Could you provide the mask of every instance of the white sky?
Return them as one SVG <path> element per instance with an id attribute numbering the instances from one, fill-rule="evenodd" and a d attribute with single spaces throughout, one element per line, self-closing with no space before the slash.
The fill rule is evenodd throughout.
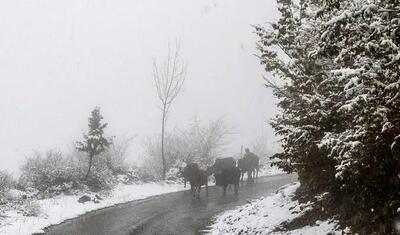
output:
<path id="1" fill-rule="evenodd" d="M 277 14 L 272 0 L 65 0 L 3 0 L 0 4 L 0 167 L 15 173 L 25 158 L 35 150 L 43 151 L 53 148 L 64 150 L 81 137 L 86 128 L 88 115 L 93 107 L 100 106 L 104 116 L 109 125 L 108 134 L 118 136 L 136 136 L 130 161 L 141 157 L 141 140 L 159 133 L 160 118 L 152 76 L 152 59 L 165 57 L 168 40 L 173 41 L 178 38 L 181 42 L 182 55 L 189 62 L 188 75 L 183 92 L 177 99 L 171 110 L 169 128 L 176 126 L 183 128 L 197 116 L 202 120 L 224 116 L 230 125 L 234 126 L 240 134 L 235 136 L 231 151 L 238 151 L 241 144 L 247 145 L 263 132 L 272 140 L 272 131 L 265 122 L 276 113 L 275 103 L 270 90 L 264 88 L 261 76 L 263 72 L 258 60 L 254 55 L 257 38 L 251 25 L 272 21 Z"/>

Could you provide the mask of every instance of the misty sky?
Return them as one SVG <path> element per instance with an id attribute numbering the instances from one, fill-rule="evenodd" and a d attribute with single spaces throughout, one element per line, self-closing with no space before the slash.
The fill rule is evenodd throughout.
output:
<path id="1" fill-rule="evenodd" d="M 271 129 L 267 127 L 267 122 L 276 112 L 275 102 L 269 89 L 264 88 L 262 80 L 263 71 L 256 56 L 255 43 L 257 39 L 250 24 L 260 24 L 272 21 L 277 15 L 273 1 L 264 0 L 91 0 L 9 0 L 0 2 L 0 156 L 1 168 L 15 173 L 25 158 L 35 150 L 44 151 L 53 148 L 65 150 L 71 146 L 73 141 L 79 140 L 86 129 L 88 116 L 93 107 L 100 106 L 105 120 L 109 123 L 108 134 L 118 136 L 135 136 L 129 157 L 132 161 L 142 156 L 142 140 L 159 132 L 160 114 L 152 78 L 152 59 L 165 57 L 168 41 L 180 40 L 182 55 L 188 62 L 188 73 L 184 89 L 172 107 L 168 127 L 185 127 L 196 117 L 204 121 L 214 118 L 224 117 L 228 124 L 234 126 L 238 134 L 234 137 L 231 151 L 239 151 L 242 144 L 246 146 L 263 133 L 273 143 Z"/>

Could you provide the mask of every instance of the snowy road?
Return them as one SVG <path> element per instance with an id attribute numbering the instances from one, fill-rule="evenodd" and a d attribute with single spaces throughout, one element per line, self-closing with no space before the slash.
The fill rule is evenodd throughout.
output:
<path id="1" fill-rule="evenodd" d="M 255 199 L 269 194 L 274 192 L 280 187 L 286 184 L 296 181 L 297 175 L 278 175 L 258 179 L 257 183 L 253 185 L 245 185 L 240 187 L 238 196 L 233 195 L 233 190 L 228 191 L 226 196 L 222 198 L 222 189 L 219 187 L 209 187 L 209 197 L 205 197 L 205 192 L 202 192 L 200 200 L 192 198 L 188 192 L 180 192 L 165 194 L 127 203 L 117 206 L 96 211 L 49 228 L 46 234 L 86 234 L 84 235 L 96 234 L 201 234 L 201 230 L 205 229 L 213 216 L 223 211 L 245 204 L 247 200 Z"/>

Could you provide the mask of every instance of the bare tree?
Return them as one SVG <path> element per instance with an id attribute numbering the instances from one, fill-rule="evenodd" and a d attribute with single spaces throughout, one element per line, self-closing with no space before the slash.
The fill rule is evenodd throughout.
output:
<path id="1" fill-rule="evenodd" d="M 180 92 L 186 79 L 187 65 L 180 57 L 180 50 L 179 43 L 175 43 L 175 47 L 172 51 L 169 44 L 168 47 L 168 54 L 166 59 L 160 64 L 154 59 L 153 66 L 153 77 L 158 97 L 161 103 L 160 108 L 162 113 L 161 128 L 161 155 L 163 166 L 163 179 L 165 179 L 167 167 L 164 148 L 165 131 L 167 120 L 168 114 L 172 103 Z"/>

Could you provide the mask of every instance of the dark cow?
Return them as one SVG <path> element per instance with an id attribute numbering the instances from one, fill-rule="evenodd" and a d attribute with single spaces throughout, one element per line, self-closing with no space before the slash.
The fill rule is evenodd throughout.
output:
<path id="1" fill-rule="evenodd" d="M 251 183 L 254 178 L 258 178 L 259 166 L 259 157 L 253 153 L 247 148 L 246 147 L 244 157 L 238 161 L 239 168 L 242 170 L 242 181 L 243 179 L 244 172 L 248 172 L 247 173 L 248 176 L 247 181 Z"/>
<path id="2" fill-rule="evenodd" d="M 199 168 L 197 164 L 195 163 L 187 163 L 185 167 L 183 169 L 181 173 L 182 178 L 183 176 L 184 182 L 184 188 L 186 188 L 186 182 L 190 180 L 189 179 L 191 172 L 195 171 L 194 170 Z"/>
<path id="3" fill-rule="evenodd" d="M 243 181 L 244 176 L 247 171 L 248 173 L 248 167 L 249 169 L 247 162 L 244 158 L 240 158 L 242 159 L 238 159 L 238 166 L 241 171 L 241 176 L 240 181 Z"/>
<path id="4" fill-rule="evenodd" d="M 217 158 L 213 166 L 214 167 L 214 171 L 218 173 L 223 169 L 227 168 L 231 168 L 236 167 L 236 163 L 235 159 L 231 157 L 226 157 L 228 158 Z"/>
<path id="5" fill-rule="evenodd" d="M 209 174 L 204 170 L 199 169 L 198 165 L 195 163 L 189 163 L 191 164 L 187 164 L 183 170 L 182 176 L 184 177 L 184 182 L 185 186 L 183 187 L 186 187 L 186 181 L 189 181 L 191 187 L 191 191 L 192 195 L 198 198 L 200 197 L 200 195 L 201 187 L 204 185 L 206 189 L 206 194 L 208 197 L 208 178 Z"/>
<path id="6" fill-rule="evenodd" d="M 208 197 L 208 175 L 207 171 L 201 169 L 197 169 L 191 176 L 191 178 L 189 179 L 191 186 L 194 190 L 194 196 L 197 196 L 197 198 L 200 198 L 201 187 L 204 185 L 206 190 L 206 196 Z"/>
<path id="7" fill-rule="evenodd" d="M 234 188 L 235 194 L 238 194 L 238 190 L 241 173 L 239 168 L 237 167 L 236 166 L 236 162 L 233 158 L 229 157 L 230 158 L 216 159 L 216 160 L 214 164 L 209 170 L 209 171 L 213 172 L 216 180 L 216 185 L 220 185 L 223 186 L 223 195 L 226 195 L 226 189 L 228 185 L 233 184 Z"/>

